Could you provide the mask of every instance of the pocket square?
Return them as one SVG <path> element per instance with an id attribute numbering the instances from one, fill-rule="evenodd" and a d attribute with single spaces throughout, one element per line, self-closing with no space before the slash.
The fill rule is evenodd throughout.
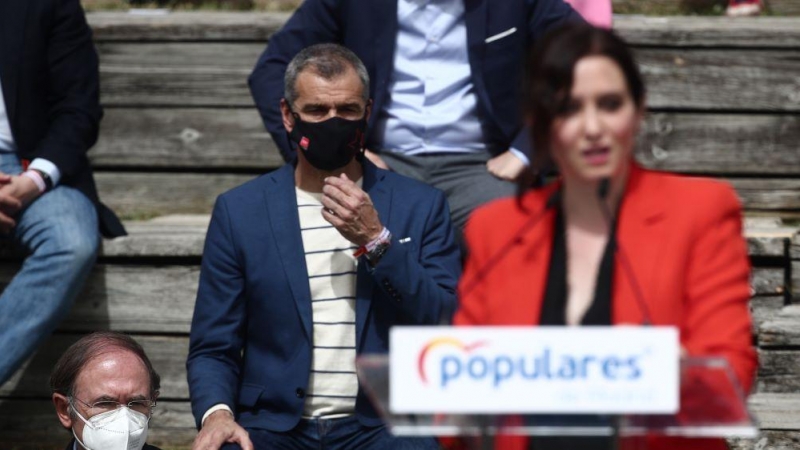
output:
<path id="1" fill-rule="evenodd" d="M 485 40 L 485 43 L 490 43 L 506 37 L 516 32 L 518 28 L 514 27 L 512 28 L 507 30 L 500 33 L 494 35 L 490 37 Z"/>

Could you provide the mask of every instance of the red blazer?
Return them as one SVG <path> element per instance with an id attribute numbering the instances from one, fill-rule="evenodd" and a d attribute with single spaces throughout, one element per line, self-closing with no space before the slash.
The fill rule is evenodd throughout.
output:
<path id="1" fill-rule="evenodd" d="M 620 246 L 627 254 L 640 285 L 654 325 L 674 325 L 679 327 L 681 345 L 692 355 L 720 355 L 728 359 L 746 393 L 751 389 L 757 361 L 751 342 L 751 322 L 748 306 L 750 294 L 748 253 L 742 234 L 740 205 L 733 190 L 725 184 L 707 179 L 689 178 L 649 171 L 633 165 L 619 212 L 617 237 Z M 469 252 L 459 289 L 460 305 L 454 320 L 456 325 L 521 325 L 537 323 L 545 291 L 555 223 L 555 209 L 548 211 L 540 222 L 522 235 L 516 243 L 488 273 L 483 268 L 533 214 L 539 214 L 560 182 L 526 193 L 519 204 L 515 198 L 499 200 L 477 210 L 468 222 L 465 233 Z M 644 320 L 625 271 L 616 266 L 613 279 L 612 318 L 614 324 L 638 324 Z M 652 438 L 650 448 L 727 449 L 723 440 L 702 440 L 681 441 Z M 506 437 L 496 448 L 508 449 L 525 448 L 525 439 Z"/>

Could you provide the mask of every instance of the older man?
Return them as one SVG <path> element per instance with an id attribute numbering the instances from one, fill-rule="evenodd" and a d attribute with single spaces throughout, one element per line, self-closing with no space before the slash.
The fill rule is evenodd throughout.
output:
<path id="1" fill-rule="evenodd" d="M 64 427 L 72 432 L 74 439 L 67 445 L 66 450 L 160 450 L 146 443 L 148 425 L 160 386 L 160 378 L 141 346 L 129 336 L 114 332 L 98 332 L 82 338 L 68 348 L 56 364 L 51 376 L 52 399 L 59 420 Z"/>
<path id="2" fill-rule="evenodd" d="M 455 306 L 455 287 L 459 272 L 459 259 L 444 195 L 438 190 L 374 166 L 362 156 L 365 128 L 370 111 L 368 74 L 360 60 L 346 48 L 335 44 L 320 44 L 301 51 L 287 67 L 285 97 L 281 102 L 284 127 L 297 148 L 298 160 L 222 195 L 216 202 L 206 240 L 187 365 L 193 411 L 201 431 L 195 443 L 195 449 L 216 449 L 228 441 L 246 449 L 299 448 L 437 448 L 434 439 L 397 439 L 388 433 L 359 386 L 355 370 L 356 354 L 387 352 L 390 326 L 436 324 L 448 320 Z"/>

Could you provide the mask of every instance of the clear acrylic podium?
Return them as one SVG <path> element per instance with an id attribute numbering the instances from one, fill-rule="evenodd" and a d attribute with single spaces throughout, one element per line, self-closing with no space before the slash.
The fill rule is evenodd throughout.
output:
<path id="1" fill-rule="evenodd" d="M 493 448 L 493 437 L 499 434 L 525 436 L 608 436 L 617 442 L 621 439 L 648 436 L 671 436 L 703 438 L 755 438 L 758 434 L 758 429 L 748 411 L 745 397 L 729 365 L 724 359 L 709 357 L 684 359 L 681 363 L 680 410 L 674 415 L 628 415 L 616 416 L 545 414 L 495 414 L 491 415 L 469 414 L 435 414 L 413 415 L 392 413 L 389 397 L 389 355 L 365 355 L 356 360 L 359 379 L 376 409 L 382 416 L 393 434 L 400 436 L 469 436 L 478 438 L 471 441 L 476 448 Z"/>

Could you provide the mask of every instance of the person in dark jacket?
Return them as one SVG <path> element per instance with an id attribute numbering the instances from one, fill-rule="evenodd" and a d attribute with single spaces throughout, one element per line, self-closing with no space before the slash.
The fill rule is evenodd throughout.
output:
<path id="1" fill-rule="evenodd" d="M 89 274 L 95 260 L 100 240 L 99 230 L 108 237 L 124 235 L 125 231 L 117 217 L 99 201 L 92 173 L 86 153 L 97 140 L 100 119 L 98 59 L 79 0 L 3 0 L 0 4 L 0 235 L 14 242 L 27 255 L 21 269 L 6 287 L 0 299 L 0 384 L 9 379 L 23 362 L 52 331 L 67 313 Z"/>

